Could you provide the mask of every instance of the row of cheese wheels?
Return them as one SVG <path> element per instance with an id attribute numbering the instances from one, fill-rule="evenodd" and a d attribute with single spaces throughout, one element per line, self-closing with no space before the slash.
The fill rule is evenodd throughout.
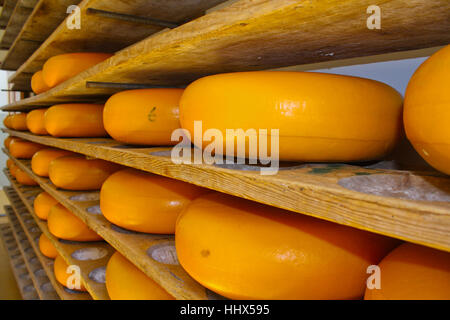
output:
<path id="1" fill-rule="evenodd" d="M 108 134 L 120 142 L 142 145 L 173 145 L 172 135 L 176 129 L 183 128 L 191 140 L 198 135 L 195 124 L 201 121 L 200 140 L 193 141 L 200 147 L 206 148 L 207 144 L 203 142 L 203 131 L 213 129 L 222 134 L 223 146 L 215 145 L 215 152 L 222 155 L 227 149 L 227 142 L 232 146 L 228 151 L 237 154 L 236 144 L 240 141 L 245 144 L 245 156 L 249 157 L 249 137 L 245 135 L 251 129 L 267 133 L 255 139 L 270 137 L 268 145 L 275 142 L 274 138 L 278 133 L 279 159 L 290 161 L 340 161 L 345 162 L 374 160 L 382 158 L 391 152 L 403 132 L 402 117 L 407 135 L 420 155 L 434 167 L 442 172 L 450 174 L 449 92 L 446 87 L 450 81 L 450 76 L 447 71 L 450 64 L 450 45 L 435 53 L 417 70 L 411 80 L 406 93 L 404 114 L 402 97 L 391 87 L 376 81 L 353 77 L 328 74 L 293 72 L 250 72 L 223 74 L 206 77 L 193 82 L 185 89 L 149 89 L 125 91 L 112 96 L 103 109 L 102 105 L 79 104 L 59 105 L 49 109 L 30 113 L 27 127 L 24 115 L 14 115 L 6 124 L 18 130 L 28 128 L 36 134 L 49 134 L 61 137 L 96 137 Z M 52 84 L 59 82 L 47 80 L 52 75 L 56 80 L 67 77 L 54 75 L 68 72 L 74 68 L 79 70 L 106 57 L 100 54 L 73 54 L 51 58 L 44 67 L 43 76 L 45 83 Z M 227 129 L 238 130 L 233 135 L 227 136 Z M 273 134 L 272 129 L 279 131 Z"/>
<path id="2" fill-rule="evenodd" d="M 104 217 L 112 223 L 129 230 L 157 234 L 175 234 L 177 255 L 181 265 L 193 278 L 206 287 L 226 297 L 234 299 L 355 299 L 363 297 L 370 299 L 450 299 L 450 254 L 412 244 L 401 244 L 396 240 L 367 232 L 203 189 L 194 185 L 132 169 L 125 169 L 101 160 L 92 160 L 77 156 L 67 156 L 62 153 L 58 156 L 42 157 L 48 151 L 44 149 L 37 152 L 32 158 L 32 170 L 39 175 L 48 174 L 53 183 L 58 187 L 71 190 L 100 189 L 100 206 Z M 36 214 L 42 219 L 47 219 L 50 232 L 60 239 L 76 241 L 93 241 L 102 239 L 73 214 L 45 193 L 36 198 L 34 204 Z M 381 271 L 382 289 L 366 289 L 367 267 L 378 264 Z M 123 286 L 130 298 L 152 297 L 152 292 L 138 289 L 128 290 L 129 286 L 143 287 L 128 281 Z M 145 277 L 137 268 L 129 268 L 138 278 Z M 111 278 L 129 279 L 123 275 Z M 114 270 L 120 270 L 116 261 Z"/>

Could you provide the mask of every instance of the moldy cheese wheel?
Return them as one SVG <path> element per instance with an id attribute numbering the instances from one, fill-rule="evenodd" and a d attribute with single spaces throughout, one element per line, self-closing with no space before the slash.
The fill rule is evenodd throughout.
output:
<path id="1" fill-rule="evenodd" d="M 106 180 L 102 187 L 100 195 L 100 200 L 101 210 L 105 218 L 111 222 L 123 228 L 140 232 L 162 234 L 173 234 L 175 231 L 175 226 L 176 220 L 179 214 L 192 200 L 208 191 L 197 186 L 180 181 L 132 169 L 126 169 L 115 173 Z"/>
<path id="2" fill-rule="evenodd" d="M 170 295 L 152 279 L 148 277 L 141 271 L 118 252 L 116 252 L 109 260 L 106 271 L 106 287 L 111 300 L 174 300 L 174 298 Z"/>
<path id="3" fill-rule="evenodd" d="M 67 288 L 68 286 L 68 281 L 71 274 L 67 273 L 69 265 L 68 265 L 60 255 L 58 255 L 55 260 L 54 263 L 54 272 L 56 280 L 62 285 Z M 76 291 L 86 292 L 87 291 L 85 287 L 81 281 L 80 282 L 80 289 L 73 289 Z"/>
<path id="4" fill-rule="evenodd" d="M 404 123 L 407 136 L 418 153 L 432 166 L 436 169 L 446 174 L 450 175 L 450 92 L 448 88 L 450 81 L 450 44 L 443 48 L 434 54 L 421 65 L 412 77 L 408 85 L 405 96 L 405 100 Z"/>
<path id="5" fill-rule="evenodd" d="M 31 178 L 26 172 L 19 168 L 18 167 L 15 171 L 15 177 L 18 182 L 23 185 L 30 186 L 36 186 L 39 184 Z"/>
<path id="6" fill-rule="evenodd" d="M 4 120 L 3 123 L 6 128 L 12 129 L 12 123 L 11 125 L 12 116 L 14 115 L 7 115 Z"/>
<path id="7" fill-rule="evenodd" d="M 75 76 L 85 70 L 113 56 L 112 54 L 98 53 L 70 53 L 55 56 L 47 60 L 43 67 L 43 80 L 48 87 L 53 87 Z"/>
<path id="8" fill-rule="evenodd" d="M 51 162 L 49 168 L 49 177 L 53 184 L 58 187 L 64 189 L 77 191 L 78 190 L 99 190 L 106 179 L 113 173 L 122 168 L 121 166 L 107 161 L 96 159 L 88 159 L 83 156 L 69 156 L 57 158 Z"/>
<path id="9" fill-rule="evenodd" d="M 261 71 L 213 75 L 195 81 L 186 88 L 180 102 L 180 120 L 182 127 L 190 132 L 192 141 L 194 137 L 194 121 L 202 120 L 203 133 L 209 129 L 217 129 L 223 134 L 223 152 L 216 150 L 217 153 L 225 153 L 227 140 L 226 130 L 255 129 L 257 136 L 260 129 L 268 129 L 267 150 L 270 155 L 272 129 L 279 129 L 279 160 L 330 162 L 331 161 L 363 161 L 381 158 L 392 150 L 401 134 L 402 96 L 392 88 L 380 82 L 356 77 L 317 73 L 295 72 L 268 72 Z M 229 143 L 233 143 L 238 139 L 229 137 Z M 250 155 L 246 146 L 246 157 Z M 245 138 L 242 133 L 237 135 L 241 138 Z"/>
<path id="10" fill-rule="evenodd" d="M 446 252 L 433 249 L 409 243 L 405 243 L 394 250 L 383 259 L 379 265 L 381 274 L 381 289 L 366 289 L 365 300 L 450 300 L 450 254 Z"/>
<path id="11" fill-rule="evenodd" d="M 33 133 L 37 135 L 47 135 L 48 133 L 46 129 L 45 128 L 45 123 L 44 118 L 45 112 L 49 109 L 37 109 L 39 110 L 34 110 L 28 113 L 26 120 L 28 129 Z"/>
<path id="12" fill-rule="evenodd" d="M 45 114 L 45 128 L 50 135 L 57 137 L 103 137 L 108 136 L 103 125 L 103 112 L 104 106 L 96 104 L 61 104 L 49 108 Z"/>
<path id="13" fill-rule="evenodd" d="M 50 232 L 56 237 L 64 240 L 85 242 L 86 241 L 98 241 L 103 240 L 100 236 L 91 229 L 81 220 L 76 216 L 60 204 L 55 204 L 50 210 L 48 217 L 48 227 Z"/>
<path id="14" fill-rule="evenodd" d="M 31 166 L 34 173 L 40 176 L 45 177 L 49 177 L 49 166 L 51 162 L 55 159 L 65 156 L 71 156 L 76 154 L 69 151 L 58 149 L 48 148 L 50 149 L 43 149 L 35 153 L 32 158 Z"/>
<path id="15" fill-rule="evenodd" d="M 235 299 L 356 299 L 363 297 L 367 278 L 367 266 L 378 263 L 399 241 L 371 233 L 291 212 L 218 193 L 211 193 L 196 199 L 178 218 L 175 236 L 178 259 L 185 270 L 196 280 L 206 287 L 228 298 Z"/>
<path id="16" fill-rule="evenodd" d="M 38 195 L 34 201 L 34 205 L 33 203 L 35 213 L 39 218 L 43 220 L 47 220 L 50 210 L 54 205 L 58 204 L 58 201 L 56 200 L 50 195 L 46 192 L 43 192 Z"/>
<path id="17" fill-rule="evenodd" d="M 19 131 L 28 131 L 27 123 L 26 122 L 27 114 L 25 113 L 19 113 L 12 115 L 12 116 L 10 121 L 12 129 Z"/>
<path id="18" fill-rule="evenodd" d="M 48 258 L 53 259 L 54 259 L 58 256 L 58 252 L 48 237 L 43 233 L 42 233 L 39 239 L 39 247 L 42 254 Z"/>
<path id="19" fill-rule="evenodd" d="M 34 93 L 37 94 L 43 93 L 51 89 L 51 87 L 47 86 L 43 78 L 43 74 L 42 70 L 38 71 L 39 72 L 34 73 L 31 79 L 31 87 Z"/>
<path id="20" fill-rule="evenodd" d="M 171 141 L 172 132 L 180 127 L 179 116 L 179 102 L 184 89 L 143 89 L 137 90 L 124 91 L 114 95 L 107 101 L 103 115 L 105 129 L 115 140 L 129 144 L 148 145 L 173 145 L 177 143 Z"/>
<path id="21" fill-rule="evenodd" d="M 10 149 L 9 149 L 12 156 L 19 159 L 31 159 L 35 153 L 42 149 L 47 148 L 46 146 L 32 142 L 20 139 L 15 139 L 11 141 L 10 145 Z"/>

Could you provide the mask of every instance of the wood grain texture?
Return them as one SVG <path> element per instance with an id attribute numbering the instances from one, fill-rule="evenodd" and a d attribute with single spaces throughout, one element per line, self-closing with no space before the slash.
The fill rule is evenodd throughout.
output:
<path id="1" fill-rule="evenodd" d="M 194 80 L 207 75 L 228 72 L 259 70 L 372 55 L 444 45 L 450 43 L 449 22 L 450 4 L 449 0 L 312 0 L 308 1 L 262 0 L 240 0 L 172 30 L 156 34 L 119 52 L 114 56 L 45 93 L 9 106 L 13 108 L 33 104 L 44 105 L 87 96 L 106 96 L 118 91 L 105 88 L 85 88 L 86 81 L 172 85 L 186 85 Z M 366 22 L 369 15 L 365 12 L 370 5 L 379 5 L 382 11 L 382 30 L 368 30 Z"/>
<path id="2" fill-rule="evenodd" d="M 449 196 L 450 179 L 446 176 L 435 173 L 426 173 L 366 168 L 357 166 L 345 165 L 326 167 L 306 164 L 279 171 L 277 175 L 271 176 L 260 175 L 259 171 L 234 170 L 212 165 L 175 164 L 171 161 L 169 148 L 141 148 L 125 146 L 111 139 L 60 139 L 4 129 L 9 134 L 42 144 L 72 151 L 121 164 L 130 167 L 180 180 L 225 193 L 322 219 L 447 251 L 450 251 L 450 202 L 408 200 L 394 197 L 369 194 L 355 191 L 342 187 L 339 183 L 342 179 L 360 176 L 387 175 L 393 178 L 419 179 L 432 184 L 439 190 Z M 163 152 L 167 155 L 155 155 L 154 152 Z"/>
<path id="3" fill-rule="evenodd" d="M 92 271 L 96 269 L 105 267 L 111 256 L 115 251 L 111 246 L 104 242 L 92 242 L 82 243 L 61 241 L 51 234 L 47 226 L 46 222 L 39 219 L 34 212 L 33 204 L 34 198 L 40 193 L 44 191 L 38 187 L 26 187 L 22 186 L 7 172 L 5 172 L 19 199 L 16 198 L 14 203 L 33 219 L 34 224 L 48 237 L 59 253 L 68 265 L 76 265 L 80 267 L 81 273 L 81 279 L 92 298 L 96 300 L 110 300 L 104 283 L 99 283 L 92 280 L 89 276 Z M 74 252 L 88 248 L 97 248 L 104 249 L 107 253 L 102 259 L 83 261 L 75 259 L 72 255 Z M 88 299 L 88 294 L 68 294 L 68 298 L 84 299 Z M 8 197 L 13 196 L 12 192 L 8 192 Z"/>
<path id="4" fill-rule="evenodd" d="M 31 14 L 33 10 L 34 6 L 39 0 L 31 0 L 27 1 L 23 0 L 18 0 L 15 8 L 11 16 L 2 38 L 0 42 L 0 47 L 3 49 L 9 49 L 19 34 L 21 30 L 28 18 Z"/>
<path id="5" fill-rule="evenodd" d="M 3 4 L 2 11 L 0 17 L 0 28 L 4 28 L 6 27 L 13 12 L 16 6 L 18 0 L 5 0 Z"/>
<path id="6" fill-rule="evenodd" d="M 40 276 L 38 272 L 44 269 L 36 254 L 23 228 L 21 223 L 18 218 L 18 212 L 12 208 L 8 208 L 6 211 L 11 223 L 13 231 L 19 250 L 24 258 L 24 261 L 29 274 L 40 300 L 59 300 L 59 297 L 56 292 L 49 279 L 46 275 Z M 44 287 L 49 284 L 48 288 Z"/>

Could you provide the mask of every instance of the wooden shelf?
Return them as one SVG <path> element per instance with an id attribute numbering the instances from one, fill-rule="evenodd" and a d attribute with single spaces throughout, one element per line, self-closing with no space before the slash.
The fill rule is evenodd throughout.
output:
<path id="1" fill-rule="evenodd" d="M 39 300 L 39 297 L 32 281 L 30 275 L 26 266 L 13 232 L 13 230 L 10 224 L 5 224 L 0 226 L 0 231 L 1 237 L 6 248 L 9 256 L 10 264 L 20 292 L 23 300 Z M 5 210 L 10 210 L 10 207 L 5 207 Z"/>
<path id="2" fill-rule="evenodd" d="M 79 4 L 80 12 L 81 29 L 70 29 L 64 21 L 47 39 L 11 77 L 10 82 L 15 83 L 16 79 L 28 74 L 28 77 L 41 69 L 44 63 L 51 57 L 59 54 L 77 52 L 105 52 L 114 53 L 149 36 L 166 28 L 165 26 L 159 25 L 155 21 L 162 23 L 166 21 L 171 25 L 177 25 L 203 14 L 205 10 L 225 0 L 189 0 L 185 1 L 171 0 L 162 1 L 153 0 L 114 1 L 108 0 L 84 0 Z"/>
<path id="3" fill-rule="evenodd" d="M 82 281 L 92 298 L 96 300 L 110 300 L 104 282 L 97 282 L 91 276 L 93 271 L 99 269 L 99 273 L 105 270 L 107 262 L 115 250 L 105 242 L 86 242 L 86 243 L 62 241 L 53 236 L 49 231 L 46 222 L 39 219 L 34 212 L 33 204 L 34 198 L 40 193 L 44 191 L 38 187 L 31 188 L 22 186 L 7 172 L 5 172 L 20 200 L 16 200 L 15 203 L 20 202 L 26 212 L 31 215 L 36 226 L 48 237 L 59 253 L 68 265 L 76 265 L 80 267 Z M 99 250 L 104 252 L 104 256 L 100 259 L 88 260 L 79 260 L 74 257 L 74 253 L 82 250 L 90 250 L 95 251 Z M 86 294 L 71 294 L 86 299 Z M 7 192 L 9 198 L 12 192 Z M 26 197 L 24 194 L 26 191 Z"/>
<path id="4" fill-rule="evenodd" d="M 422 172 L 377 169 L 345 164 L 299 164 L 284 168 L 273 176 L 262 176 L 255 167 L 241 168 L 226 168 L 215 165 L 207 165 L 173 164 L 170 155 L 170 148 L 141 148 L 124 145 L 110 139 L 61 139 L 4 129 L 8 134 L 42 144 L 83 154 L 92 157 L 110 161 L 145 171 L 184 181 L 221 192 L 318 218 L 443 250 L 450 251 L 450 178 L 435 172 Z M 427 201 L 399 198 L 413 191 L 426 195 L 436 192 L 444 197 L 443 201 Z M 375 189 L 387 191 L 394 189 L 398 194 L 380 195 L 355 191 L 347 182 L 357 183 L 361 187 L 372 185 Z M 429 192 L 421 187 L 432 188 L 433 192 Z"/>
<path id="5" fill-rule="evenodd" d="M 45 93 L 6 106 L 3 110 L 21 110 L 41 105 L 49 105 L 70 100 L 105 97 L 121 89 L 115 88 L 86 88 L 86 82 L 96 82 L 174 86 L 188 84 L 194 80 L 207 75 L 228 72 L 258 70 L 358 57 L 444 45 L 450 42 L 448 13 L 450 4 L 447 0 L 415 0 L 413 6 L 409 0 L 386 0 L 378 4 L 383 12 L 382 30 L 368 30 L 366 22 L 369 16 L 366 12 L 368 7 L 374 4 L 372 0 L 323 1 L 247 0 L 239 0 L 172 30 L 153 35 L 119 52 L 114 56 Z M 33 68 L 21 67 L 19 73 L 36 71 L 42 63 Z M 104 41 L 101 46 L 107 46 L 109 41 Z M 77 45 L 76 49 L 81 50 L 83 46 Z M 52 42 L 52 36 L 47 41 Z M 31 57 L 30 61 L 37 60 Z"/>
<path id="6" fill-rule="evenodd" d="M 1 14 L 0 15 L 0 28 L 4 29 L 7 25 L 14 10 L 18 0 L 4 0 L 4 1 Z"/>
<path id="7" fill-rule="evenodd" d="M 12 227 L 15 238 L 27 269 L 38 295 L 41 300 L 60 300 L 52 284 L 46 274 L 41 263 L 38 258 L 31 243 L 29 238 L 18 219 L 18 210 L 10 207 L 6 209 L 6 211 Z M 43 275 L 39 273 L 43 271 Z"/>
<path id="8" fill-rule="evenodd" d="M 218 299 L 222 298 L 203 287 L 190 277 L 178 263 L 174 242 L 174 235 L 155 235 L 132 232 L 125 230 L 113 225 L 101 215 L 97 213 L 99 209 L 99 192 L 74 192 L 61 190 L 57 188 L 46 178 L 39 177 L 33 173 L 30 167 L 30 161 L 18 160 L 10 156 L 13 161 L 33 178 L 47 192 L 87 224 L 92 229 L 105 239 L 109 244 L 126 257 L 141 270 L 177 299 L 184 300 L 195 300 Z M 165 254 L 161 255 L 162 259 L 148 253 L 154 248 L 162 248 Z M 78 199 L 90 199 L 84 201 Z"/>

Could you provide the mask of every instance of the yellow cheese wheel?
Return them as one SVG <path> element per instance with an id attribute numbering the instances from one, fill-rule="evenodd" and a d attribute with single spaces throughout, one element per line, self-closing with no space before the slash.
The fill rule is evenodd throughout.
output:
<path id="1" fill-rule="evenodd" d="M 180 127 L 179 116 L 179 102 L 184 89 L 144 89 L 138 90 L 123 91 L 112 96 L 105 105 L 104 115 L 103 113 L 105 129 L 115 140 L 129 144 L 148 145 L 172 145 L 178 143 L 171 141 L 172 132 Z"/>
<path id="2" fill-rule="evenodd" d="M 69 266 L 59 254 L 55 259 L 54 264 L 54 271 L 55 277 L 58 282 L 65 287 L 68 287 L 68 281 L 72 274 L 67 273 Z M 80 278 L 80 288 L 79 290 L 75 288 L 74 290 L 76 291 L 85 292 L 87 291 Z"/>
<path id="3" fill-rule="evenodd" d="M 53 87 L 69 79 L 103 61 L 111 57 L 113 54 L 97 53 L 70 53 L 55 56 L 47 60 L 43 67 L 43 80 L 48 87 Z"/>
<path id="4" fill-rule="evenodd" d="M 39 239 L 39 247 L 42 254 L 48 258 L 53 259 L 54 259 L 58 256 L 58 252 L 48 237 L 43 233 L 42 233 Z"/>
<path id="5" fill-rule="evenodd" d="M 54 205 L 58 204 L 58 201 L 56 200 L 50 195 L 46 192 L 43 192 L 38 195 L 34 201 L 34 209 L 35 213 L 39 218 L 43 220 L 47 220 L 50 210 Z"/>
<path id="6" fill-rule="evenodd" d="M 32 158 L 31 166 L 34 173 L 40 176 L 45 177 L 49 177 L 49 166 L 51 162 L 55 159 L 65 156 L 72 156 L 76 154 L 69 151 L 59 149 L 49 148 L 47 149 L 43 149 L 35 153 Z"/>
<path id="7" fill-rule="evenodd" d="M 109 260 L 106 271 L 106 287 L 111 300 L 174 300 L 174 298 L 169 294 L 153 280 L 147 276 L 141 271 L 118 252 L 116 252 Z"/>
<path id="8" fill-rule="evenodd" d="M 13 115 L 10 115 L 6 116 L 3 122 L 3 123 L 6 128 L 13 129 L 12 126 L 11 120 L 12 120 Z"/>
<path id="9" fill-rule="evenodd" d="M 113 173 L 121 169 L 121 166 L 107 161 L 96 159 L 88 159 L 83 156 L 69 156 L 57 158 L 51 161 L 49 168 L 49 177 L 55 186 L 63 189 L 72 190 L 99 190 L 106 179 Z"/>
<path id="10" fill-rule="evenodd" d="M 4 141 L 4 144 L 5 148 L 9 150 L 9 146 L 11 142 L 13 139 L 13 137 L 12 136 L 8 136 Z"/>
<path id="11" fill-rule="evenodd" d="M 12 167 L 13 169 L 14 161 L 10 159 L 9 159 L 7 161 L 7 167 L 11 172 Z"/>
<path id="12" fill-rule="evenodd" d="M 39 184 L 29 176 L 26 172 L 19 168 L 18 167 L 15 171 L 15 177 L 18 182 L 23 185 L 30 186 L 36 186 Z"/>
<path id="13" fill-rule="evenodd" d="M 13 164 L 10 164 L 10 172 L 11 174 L 15 179 L 16 175 L 16 174 L 18 167 L 15 163 L 11 163 Z"/>
<path id="14" fill-rule="evenodd" d="M 49 108 L 45 114 L 45 128 L 50 135 L 57 137 L 103 137 L 108 136 L 103 125 L 103 112 L 104 106 L 96 104 L 61 104 Z"/>
<path id="15" fill-rule="evenodd" d="M 450 300 L 450 253 L 445 252 L 409 243 L 405 243 L 394 250 L 382 260 L 379 265 L 380 271 L 380 289 L 372 289 L 366 288 L 365 300 Z"/>
<path id="16" fill-rule="evenodd" d="M 39 72 L 34 73 L 31 79 L 31 87 L 34 93 L 37 94 L 43 93 L 51 89 L 51 87 L 47 86 L 43 78 L 43 74 L 42 70 L 38 71 Z"/>
<path id="17" fill-rule="evenodd" d="M 123 228 L 140 232 L 162 234 L 173 234 L 175 231 L 175 226 L 176 220 L 181 211 L 188 206 L 191 201 L 207 191 L 205 189 L 180 181 L 132 169 L 126 169 L 115 173 L 108 178 L 103 185 L 101 190 L 100 199 L 101 210 L 105 218 L 111 222 Z"/>
<path id="18" fill-rule="evenodd" d="M 28 129 L 26 121 L 27 115 L 26 113 L 17 113 L 12 116 L 10 122 L 11 120 L 11 125 L 12 129 L 19 131 L 27 131 Z"/>
<path id="19" fill-rule="evenodd" d="M 86 241 L 98 241 L 103 240 L 98 234 L 88 227 L 85 223 L 72 213 L 60 204 L 55 204 L 50 210 L 48 217 L 48 227 L 50 232 L 56 237 L 64 240 L 85 242 Z"/>
<path id="20" fill-rule="evenodd" d="M 416 150 L 430 165 L 446 174 L 450 175 L 450 93 L 449 89 L 450 79 L 450 44 L 443 48 L 434 54 L 421 65 L 412 77 L 408 85 L 405 96 L 405 100 L 404 123 L 407 136 Z"/>
<path id="21" fill-rule="evenodd" d="M 12 156 L 19 159 L 31 159 L 35 153 L 42 149 L 47 148 L 46 146 L 29 141 L 28 141 L 21 139 L 13 139 L 10 143 L 10 148 L 9 150 Z"/>
<path id="22" fill-rule="evenodd" d="M 223 136 L 223 150 L 216 150 L 220 155 L 225 153 L 227 140 L 231 147 L 237 139 L 227 138 L 226 129 L 247 131 L 254 128 L 256 133 L 264 134 L 260 129 L 267 129 L 269 138 L 257 142 L 267 141 L 267 148 L 269 155 L 271 147 L 272 129 L 279 129 L 279 160 L 310 161 L 347 161 L 364 161 L 382 158 L 392 150 L 401 134 L 402 96 L 388 85 L 372 80 L 347 76 L 329 74 L 298 72 L 266 72 L 262 71 L 222 74 L 205 77 L 194 82 L 187 87 L 180 101 L 180 121 L 183 128 L 189 131 L 194 140 L 194 122 L 201 120 L 203 132 L 210 129 L 217 129 Z M 246 156 L 249 157 L 249 147 L 246 146 Z M 204 141 L 203 148 L 211 143 Z M 244 138 L 243 133 L 237 136 Z"/>
<path id="23" fill-rule="evenodd" d="M 48 109 L 37 109 L 39 110 L 34 110 L 28 113 L 26 120 L 28 129 L 33 133 L 37 135 L 47 135 L 48 133 L 45 127 L 44 117 L 45 113 Z"/>
<path id="24" fill-rule="evenodd" d="M 206 287 L 228 298 L 237 299 L 356 299 L 363 297 L 367 278 L 367 269 L 370 265 L 378 263 L 399 241 L 371 233 L 291 212 L 218 193 L 211 193 L 196 199 L 178 218 L 175 234 L 178 258 L 184 269 L 196 280 Z"/>

